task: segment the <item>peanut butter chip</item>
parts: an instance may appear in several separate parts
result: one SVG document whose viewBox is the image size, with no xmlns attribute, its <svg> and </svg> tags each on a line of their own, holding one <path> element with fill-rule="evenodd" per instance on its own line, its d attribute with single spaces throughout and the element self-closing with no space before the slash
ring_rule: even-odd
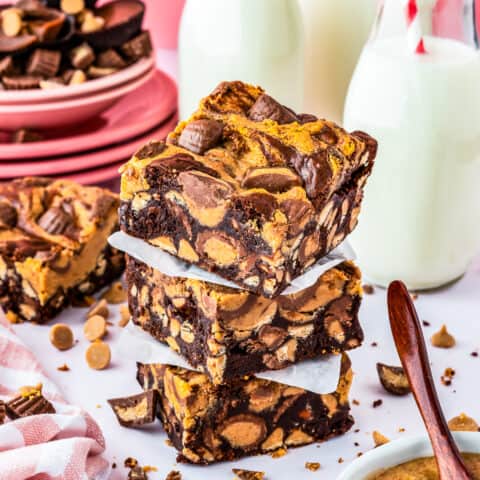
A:
<svg viewBox="0 0 480 480">
<path fill-rule="evenodd" d="M 125 302 L 127 299 L 127 293 L 123 287 L 122 282 L 114 282 L 111 286 L 101 297 L 106 300 L 109 304 L 117 304 Z"/>
<path fill-rule="evenodd" d="M 60 6 L 61 6 L 62 11 L 66 13 L 66 14 L 73 15 L 79 14 L 81 12 L 85 9 L 85 4 L 84 0 L 61 0 Z"/>
<path fill-rule="evenodd" d="M 446 325 L 443 325 L 440 330 L 431 337 L 431 342 L 433 346 L 440 348 L 450 348 L 454 347 L 456 343 L 455 339 L 448 331 Z"/>
<path fill-rule="evenodd" d="M 120 315 L 121 317 L 118 323 L 119 326 L 123 328 L 127 325 L 130 319 L 130 313 L 128 305 L 122 305 L 120 308 Z"/>
<path fill-rule="evenodd" d="M 108 307 L 107 302 L 104 298 L 98 302 L 92 305 L 90 309 L 88 310 L 87 314 L 87 318 L 88 318 L 95 315 L 99 315 L 104 318 L 107 319 L 109 315 L 109 311 Z"/>
<path fill-rule="evenodd" d="M 92 342 L 100 339 L 104 337 L 107 332 L 107 328 L 106 321 L 104 317 L 99 315 L 93 315 L 88 318 L 84 325 L 83 329 L 86 339 Z"/>
<path fill-rule="evenodd" d="M 22 12 L 20 9 L 12 7 L 14 8 L 7 8 L 1 12 L 2 28 L 4 34 L 8 37 L 16 37 L 21 32 L 22 26 Z"/>
<path fill-rule="evenodd" d="M 86 360 L 90 368 L 97 370 L 101 370 L 106 368 L 109 364 L 111 359 L 111 355 L 110 348 L 107 344 L 99 340 L 97 340 L 89 346 L 86 352 Z"/>
<path fill-rule="evenodd" d="M 386 444 L 390 442 L 390 440 L 378 431 L 374 431 L 372 434 L 373 440 L 376 448 L 377 447 L 378 447 Z"/>
<path fill-rule="evenodd" d="M 67 325 L 60 323 L 51 326 L 49 337 L 51 342 L 53 346 L 59 350 L 68 350 L 73 346 L 74 342 L 74 337 L 71 328 Z"/>
<path fill-rule="evenodd" d="M 464 431 L 479 432 L 479 426 L 475 420 L 464 413 L 461 413 L 460 415 L 453 418 L 448 422 L 448 426 L 451 431 Z"/>
</svg>

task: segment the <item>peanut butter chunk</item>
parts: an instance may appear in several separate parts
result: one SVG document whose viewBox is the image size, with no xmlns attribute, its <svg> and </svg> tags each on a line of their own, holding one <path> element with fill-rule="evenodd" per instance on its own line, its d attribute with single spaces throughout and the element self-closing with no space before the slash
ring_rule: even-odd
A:
<svg viewBox="0 0 480 480">
<path fill-rule="evenodd" d="M 128 305 L 122 305 L 120 308 L 120 315 L 121 317 L 118 323 L 119 326 L 123 328 L 127 325 L 130 319 L 130 313 Z"/>
<path fill-rule="evenodd" d="M 62 11 L 69 15 L 76 15 L 83 11 L 85 8 L 85 4 L 84 0 L 61 0 L 60 6 L 61 6 Z"/>
<path fill-rule="evenodd" d="M 479 432 L 479 426 L 477 422 L 472 418 L 468 416 L 464 413 L 462 413 L 458 416 L 454 417 L 448 422 L 448 426 L 451 431 L 464 431 Z"/>
<path fill-rule="evenodd" d="M 107 327 L 105 318 L 99 315 L 92 315 L 85 323 L 83 329 L 85 338 L 92 342 L 101 339 L 106 335 L 107 331 Z"/>
<path fill-rule="evenodd" d="M 22 27 L 22 10 L 13 7 L 4 9 L 1 13 L 1 24 L 4 35 L 8 37 L 15 37 L 21 33 Z"/>
<path fill-rule="evenodd" d="M 305 468 L 310 471 L 314 472 L 318 471 L 321 467 L 321 464 L 317 462 L 306 462 L 305 464 Z"/>
<path fill-rule="evenodd" d="M 74 341 L 74 337 L 71 328 L 67 325 L 59 323 L 52 326 L 50 330 L 50 341 L 55 348 L 62 351 L 72 348 Z"/>
<path fill-rule="evenodd" d="M 97 340 L 90 345 L 86 351 L 86 361 L 90 368 L 97 370 L 101 370 L 107 368 L 110 363 L 111 358 L 111 354 L 110 347 L 105 343 L 99 340 Z"/>
<path fill-rule="evenodd" d="M 442 325 L 441 329 L 431 337 L 431 342 L 434 347 L 441 348 L 451 348 L 455 346 L 456 342 L 455 338 L 448 332 L 446 325 Z"/>
</svg>

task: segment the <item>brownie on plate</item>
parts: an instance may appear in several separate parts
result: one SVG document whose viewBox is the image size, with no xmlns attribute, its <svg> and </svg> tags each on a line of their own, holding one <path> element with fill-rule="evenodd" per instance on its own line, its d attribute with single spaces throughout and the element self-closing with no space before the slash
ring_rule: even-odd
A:
<svg viewBox="0 0 480 480">
<path fill-rule="evenodd" d="M 226 385 L 214 385 L 205 374 L 181 368 L 160 364 L 138 364 L 137 379 L 145 390 L 156 389 L 160 395 L 158 414 L 171 441 L 179 453 L 178 460 L 198 464 L 206 464 L 233 459 L 244 456 L 271 452 L 281 448 L 296 447 L 328 439 L 348 431 L 353 424 L 348 399 L 352 378 L 349 358 L 343 353 L 341 373 L 336 391 L 328 394 L 317 394 L 303 389 L 252 377 L 239 378 Z"/>
<path fill-rule="evenodd" d="M 118 228 L 117 210 L 119 202 L 118 197 L 110 191 L 95 187 L 85 187 L 70 181 L 30 177 L 0 184 L 0 304 L 9 320 L 13 322 L 23 320 L 41 323 L 53 317 L 72 301 L 93 293 L 121 274 L 124 268 L 124 255 L 111 248 L 107 242 L 108 236 Z"/>
<path fill-rule="evenodd" d="M 153 142 L 141 148 L 123 168 L 121 198 L 120 223 L 123 230 L 202 268 L 212 271 L 254 293 L 271 298 L 279 294 L 296 277 L 342 242 L 356 225 L 365 183 L 371 171 L 376 153 L 377 142 L 365 133 L 357 132 L 350 134 L 335 124 L 310 115 L 296 114 L 273 99 L 260 88 L 238 82 L 223 83 L 209 96 L 203 99 L 197 112 L 188 121 L 180 123 L 167 142 Z"/>
<path fill-rule="evenodd" d="M 127 257 L 127 279 L 130 309 L 134 323 L 181 354 L 192 366 L 205 372 L 213 383 L 225 383 L 236 377 L 253 374 L 263 371 L 280 369 L 303 360 L 317 358 L 324 354 L 338 353 L 358 347 L 362 343 L 363 333 L 357 316 L 361 300 L 361 277 L 358 268 L 351 262 L 345 262 L 321 275 L 314 285 L 295 294 L 283 295 L 270 299 L 237 289 L 225 287 L 202 281 L 168 276 L 131 257 Z"/>
</svg>

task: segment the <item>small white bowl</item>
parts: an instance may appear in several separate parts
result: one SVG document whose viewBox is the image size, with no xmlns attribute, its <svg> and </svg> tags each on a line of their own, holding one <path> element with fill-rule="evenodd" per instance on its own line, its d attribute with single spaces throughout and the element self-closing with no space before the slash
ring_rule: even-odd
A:
<svg viewBox="0 0 480 480">
<path fill-rule="evenodd" d="M 409 461 L 424 457 L 429 457 L 433 455 L 431 444 L 428 436 L 417 436 L 394 441 L 380 447 L 374 449 L 366 453 L 351 463 L 349 467 L 341 473 L 337 480 L 366 480 L 372 475 L 384 469 L 387 469 Z M 480 433 L 474 432 L 454 432 L 453 434 L 456 442 L 460 450 L 465 453 L 480 453 Z"/>
<path fill-rule="evenodd" d="M 78 85 L 66 86 L 62 88 L 46 90 L 39 89 L 19 90 L 8 90 L 0 91 L 0 106 L 5 106 L 9 105 L 13 106 L 26 104 L 30 105 L 50 103 L 58 101 L 66 101 L 110 91 L 134 81 L 151 71 L 155 61 L 154 56 L 142 59 L 132 65 L 106 77 L 90 80 L 84 83 Z"/>
</svg>

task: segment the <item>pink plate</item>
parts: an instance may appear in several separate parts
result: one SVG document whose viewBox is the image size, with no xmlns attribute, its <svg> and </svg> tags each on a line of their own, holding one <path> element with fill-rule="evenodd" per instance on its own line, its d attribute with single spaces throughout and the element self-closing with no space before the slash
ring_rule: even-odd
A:
<svg viewBox="0 0 480 480">
<path fill-rule="evenodd" d="M 126 162 L 122 161 L 121 162 L 102 168 L 76 173 L 69 175 L 62 175 L 61 178 L 63 178 L 74 181 L 86 185 L 94 185 L 103 184 L 112 181 L 120 176 L 119 171 L 120 167 Z"/>
<path fill-rule="evenodd" d="M 124 85 L 105 91 L 87 96 L 75 98 L 70 100 L 45 103 L 13 105 L 0 105 L 0 128 L 11 131 L 23 128 L 28 128 L 41 130 L 62 127 L 69 125 L 77 125 L 99 115 L 115 104 L 121 98 L 139 88 L 150 80 L 156 71 L 152 69 L 140 77 Z"/>
<path fill-rule="evenodd" d="M 145 134 L 129 141 L 112 147 L 94 151 L 90 153 L 83 154 L 50 160 L 39 160 L 32 162 L 21 162 L 0 164 L 0 179 L 6 179 L 30 175 L 35 176 L 62 176 L 66 173 L 77 172 L 102 166 L 116 162 L 121 160 L 125 161 L 139 148 L 151 139 L 164 139 L 169 132 L 173 130 L 177 122 L 177 117 L 174 115 L 164 123 Z"/>
<path fill-rule="evenodd" d="M 146 74 L 154 65 L 154 57 L 142 59 L 134 64 L 109 76 L 89 81 L 79 85 L 69 86 L 61 89 L 43 90 L 39 89 L 21 90 L 14 90 L 0 91 L 0 105 L 21 105 L 26 104 L 33 105 L 39 103 L 47 103 L 57 101 L 71 100 L 75 98 L 98 93 L 115 88 L 128 83 Z"/>
<path fill-rule="evenodd" d="M 14 161 L 71 154 L 77 152 L 100 148 L 133 138 L 153 128 L 171 115 L 175 111 L 177 103 L 177 90 L 174 81 L 161 71 L 156 71 L 153 77 L 144 85 L 137 90 L 127 95 L 100 116 L 78 126 L 52 130 L 45 133 L 48 139 L 40 142 L 20 144 L 10 143 L 11 133 L 0 133 L 0 161 Z"/>
</svg>

